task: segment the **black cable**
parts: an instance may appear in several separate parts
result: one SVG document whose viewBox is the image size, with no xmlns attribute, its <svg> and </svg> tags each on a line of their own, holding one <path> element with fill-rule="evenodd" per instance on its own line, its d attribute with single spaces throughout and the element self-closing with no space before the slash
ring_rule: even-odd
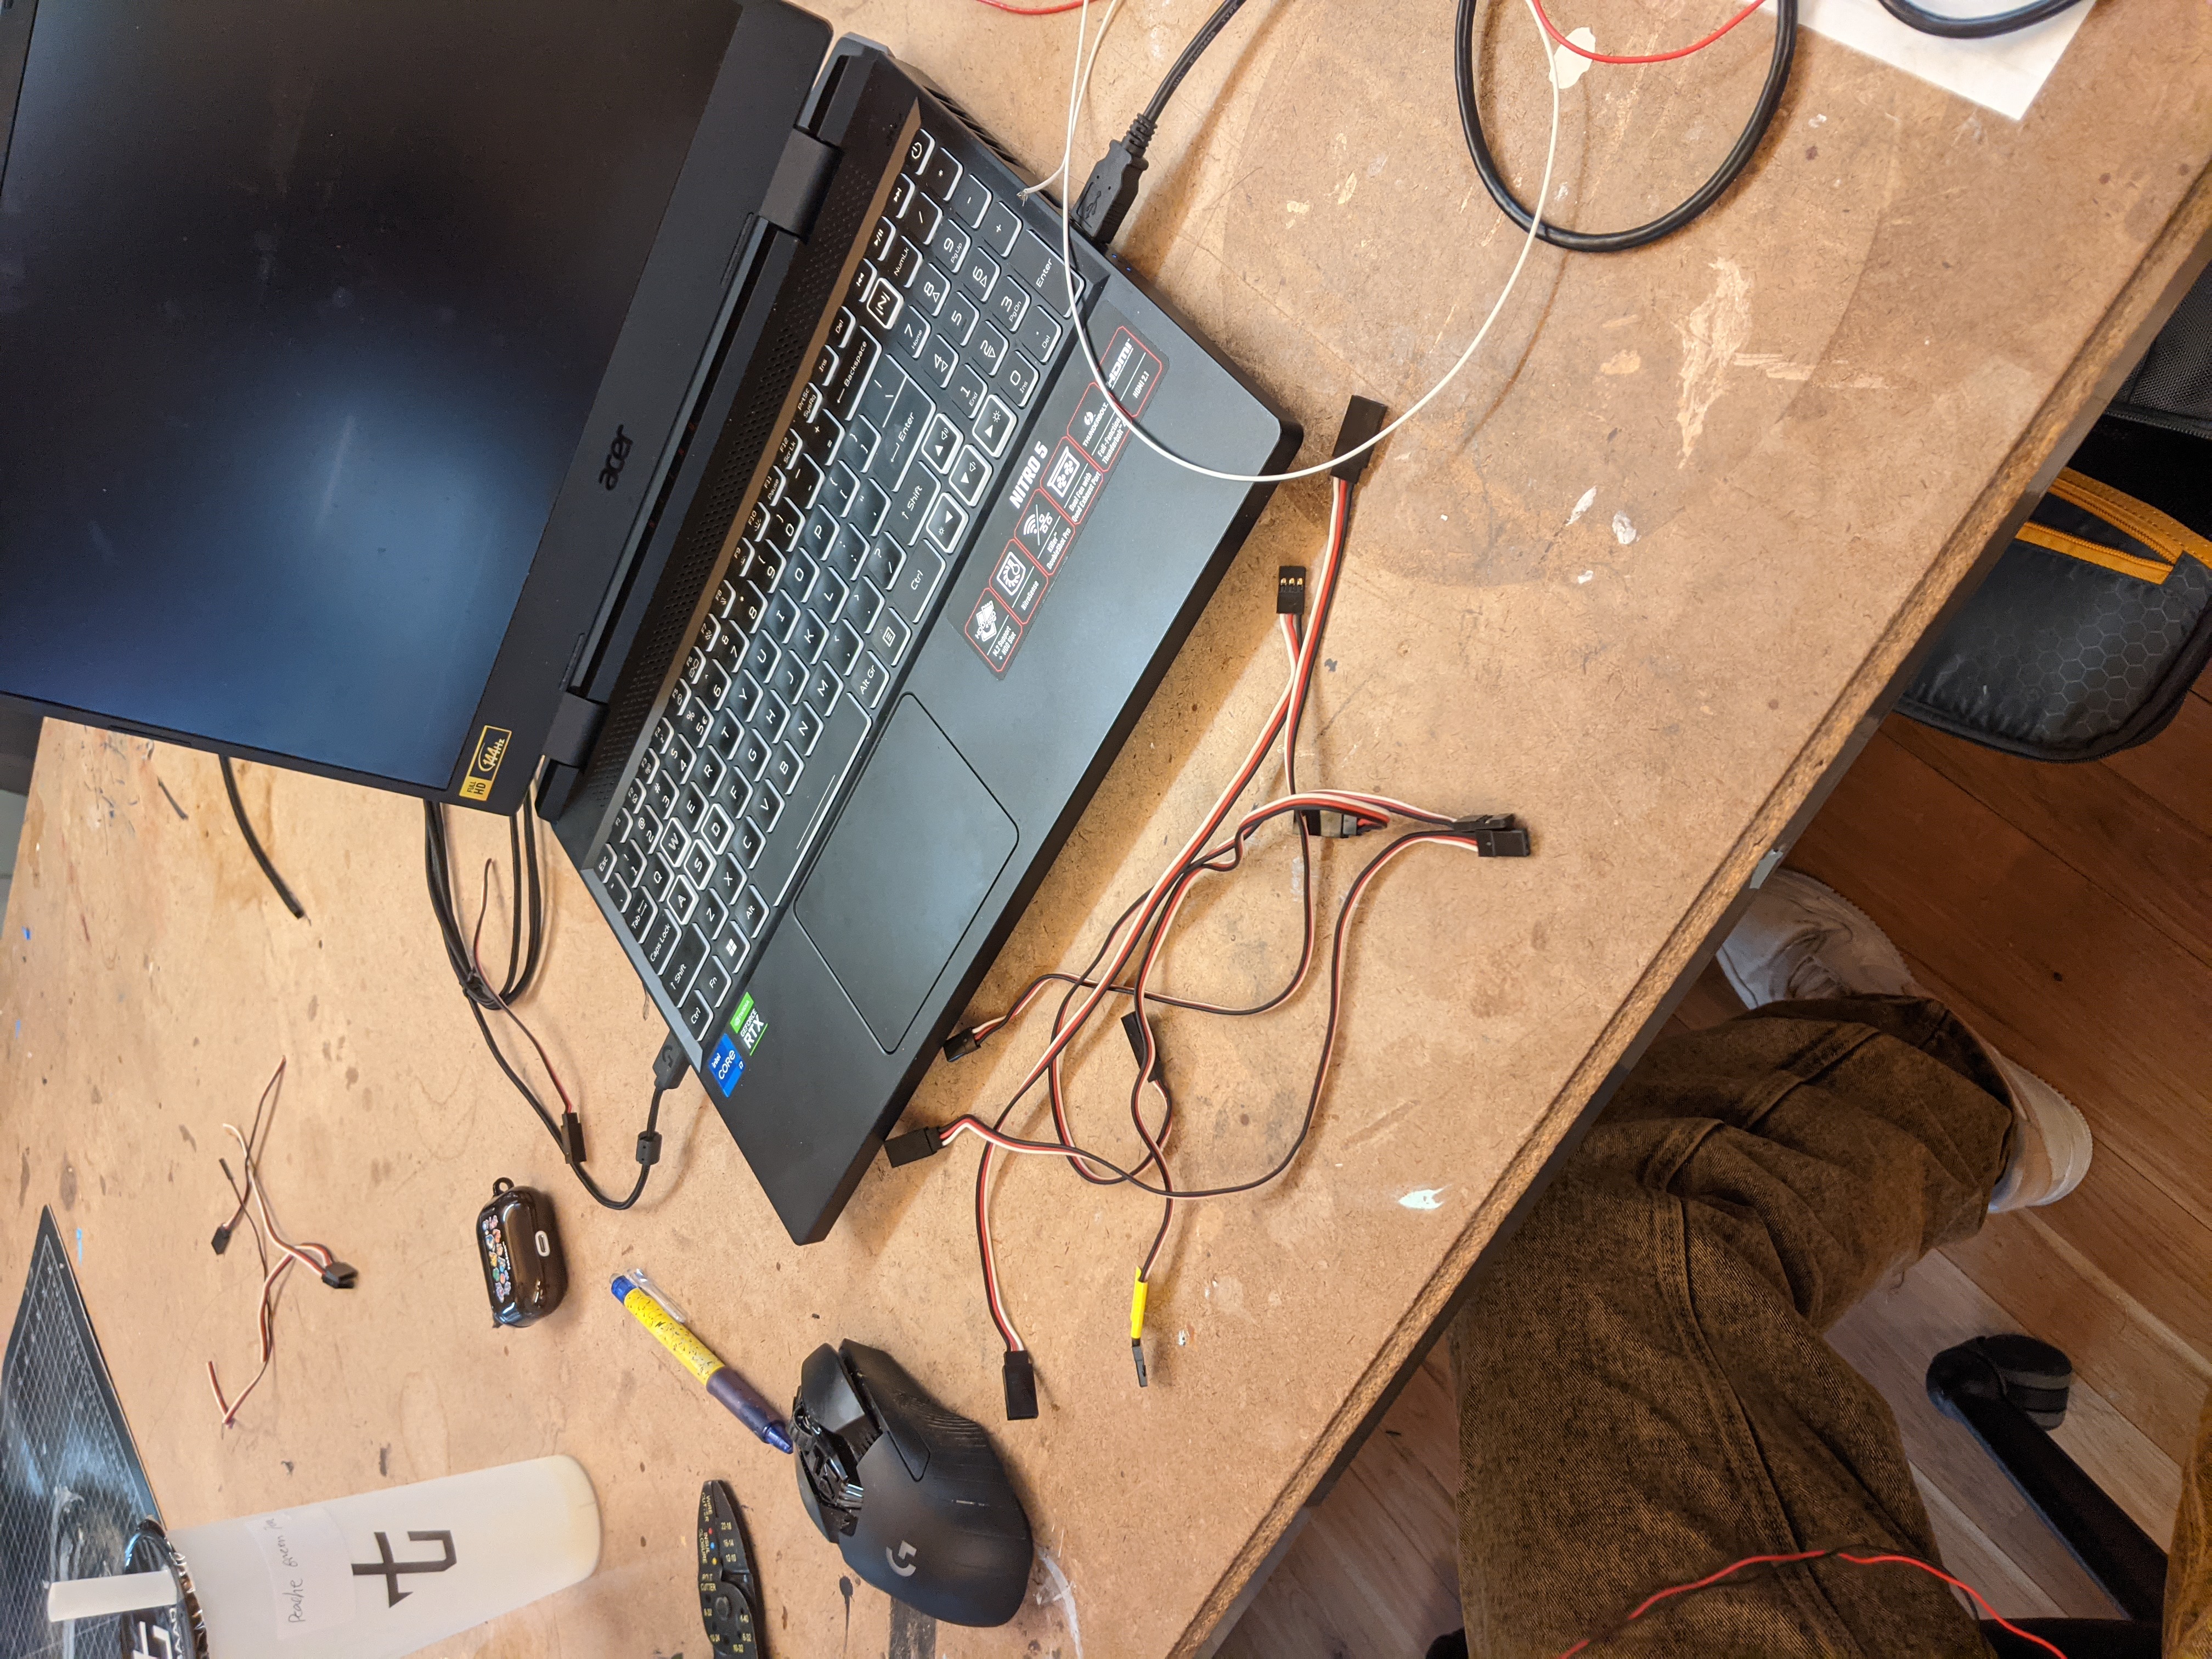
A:
<svg viewBox="0 0 2212 1659">
<path fill-rule="evenodd" d="M 1244 0 L 1223 0 L 1221 4 L 1188 43 L 1156 91 L 1139 118 L 1146 124 L 1147 139 L 1163 115 L 1174 94 L 1208 47 L 1244 4 Z"/>
<path fill-rule="evenodd" d="M 450 846 L 442 804 L 425 802 L 425 869 L 429 896 L 451 966 L 484 1043 L 501 1071 L 551 1136 L 574 1177 L 597 1203 L 611 1211 L 626 1211 L 638 1203 L 661 1149 L 657 1119 L 663 1097 L 689 1071 L 689 1062 L 672 1032 L 655 1062 L 655 1087 L 636 1148 L 638 1172 L 632 1189 L 619 1200 L 608 1195 L 586 1168 L 580 1122 L 574 1110 L 565 1110 L 559 1121 L 501 1049 L 486 1017 L 488 1012 L 507 1014 L 544 1060 L 544 1051 L 512 1006 L 533 984 L 542 960 L 544 928 L 544 901 L 532 807 L 527 799 L 509 824 L 514 892 L 509 957 L 502 983 L 495 988 L 485 976 L 460 919 L 453 883 Z"/>
<path fill-rule="evenodd" d="M 219 765 L 236 822 L 252 854 L 282 902 L 295 919 L 306 919 L 303 908 L 271 862 L 246 815 L 230 757 L 219 755 Z"/>
<path fill-rule="evenodd" d="M 1717 202 L 1743 173 L 1765 137 L 1786 90 L 1795 53 L 1799 0 L 1776 0 L 1776 38 L 1767 76 L 1747 124 L 1717 170 L 1693 193 L 1669 211 L 1640 226 L 1616 232 L 1589 232 L 1541 222 L 1535 234 L 1551 245 L 1575 252 L 1620 252 L 1651 245 L 1687 226 Z M 1474 71 L 1474 35 L 1478 0 L 1458 0 L 1454 74 L 1465 142 L 1480 180 L 1498 208 L 1525 233 L 1534 217 L 1504 179 L 1484 131 Z M 1908 0 L 1882 0 L 1893 9 Z M 2038 6 L 2055 3 L 2053 0 L 2035 0 Z"/>
<path fill-rule="evenodd" d="M 1945 39 L 1965 40 L 1987 39 L 2013 33 L 2046 21 L 2081 3 L 2081 0 L 2038 0 L 2007 11 L 1984 16 L 1954 16 L 1930 12 L 1908 0 L 1880 0 L 1883 7 L 1893 18 L 1922 33 Z"/>
</svg>

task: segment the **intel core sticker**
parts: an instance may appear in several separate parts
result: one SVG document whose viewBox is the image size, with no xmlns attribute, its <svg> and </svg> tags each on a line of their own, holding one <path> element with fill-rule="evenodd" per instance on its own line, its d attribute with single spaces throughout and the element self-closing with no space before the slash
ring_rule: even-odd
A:
<svg viewBox="0 0 2212 1659">
<path fill-rule="evenodd" d="M 729 1030 L 735 1037 L 744 1055 L 750 1057 L 755 1053 L 766 1029 L 766 1018 L 759 1012 L 750 992 L 743 995 L 729 1022 Z"/>
<path fill-rule="evenodd" d="M 1098 359 L 1103 379 L 1085 382 L 1063 431 L 1057 413 L 1049 415 L 1012 472 L 1004 501 L 1017 514 L 1014 534 L 987 571 L 983 590 L 972 605 L 963 632 L 995 675 L 1004 676 L 1033 624 L 1082 527 L 1133 438 L 1133 428 L 1115 404 L 1134 416 L 1143 410 L 1165 372 L 1164 360 L 1132 329 L 1102 306 L 1091 319 L 1094 331 L 1113 325 L 1106 348 Z M 1052 400 L 1058 410 L 1066 410 L 1065 389 Z"/>
<path fill-rule="evenodd" d="M 720 1092 L 727 1098 L 743 1075 L 744 1061 L 734 1039 L 726 1032 L 720 1037 L 715 1048 L 708 1058 L 708 1068 Z"/>
</svg>

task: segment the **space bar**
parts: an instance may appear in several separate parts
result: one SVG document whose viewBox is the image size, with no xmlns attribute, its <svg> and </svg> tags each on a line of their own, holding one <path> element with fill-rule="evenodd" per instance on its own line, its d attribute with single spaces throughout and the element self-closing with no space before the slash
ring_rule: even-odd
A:
<svg viewBox="0 0 2212 1659">
<path fill-rule="evenodd" d="M 848 695 L 839 698 L 814 754 L 785 804 L 779 824 L 751 872 L 752 880 L 771 907 L 781 904 L 804 854 L 817 830 L 817 819 L 847 778 L 870 726 L 869 717 Z"/>
</svg>

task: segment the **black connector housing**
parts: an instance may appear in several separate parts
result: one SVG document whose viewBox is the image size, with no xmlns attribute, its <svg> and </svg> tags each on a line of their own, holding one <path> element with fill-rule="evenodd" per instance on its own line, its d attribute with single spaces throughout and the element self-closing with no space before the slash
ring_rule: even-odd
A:
<svg viewBox="0 0 2212 1659">
<path fill-rule="evenodd" d="M 895 1167 L 900 1167 L 933 1157 L 943 1148 L 939 1130 L 932 1126 L 889 1138 L 884 1144 L 889 1163 Z"/>
<path fill-rule="evenodd" d="M 1307 568 L 1301 566 L 1284 566 L 1279 568 L 1277 594 L 1277 614 L 1303 617 L 1306 606 L 1308 576 Z"/>
<path fill-rule="evenodd" d="M 323 1282 L 335 1289 L 349 1290 L 356 1286 L 358 1277 L 357 1269 L 346 1262 L 334 1261 L 320 1275 Z"/>
<path fill-rule="evenodd" d="M 1070 215 L 1073 229 L 1101 249 L 1109 248 L 1137 199 L 1142 175 L 1149 167 L 1141 144 L 1133 149 L 1127 138 L 1115 140 L 1092 171 Z"/>
<path fill-rule="evenodd" d="M 583 1129 L 579 1115 L 572 1110 L 563 1114 L 561 1122 L 562 1143 L 565 1159 L 572 1166 L 583 1164 L 587 1158 Z"/>
<path fill-rule="evenodd" d="M 1133 1009 L 1122 1017 L 1121 1024 L 1136 1060 L 1141 1066 L 1146 1061 L 1146 1027 L 1139 1014 Z M 1152 1045 L 1154 1071 L 1158 1071 L 1159 1054 L 1156 1035 Z"/>
<path fill-rule="evenodd" d="M 1331 476 L 1353 484 L 1357 483 L 1374 454 L 1373 448 L 1360 448 L 1377 435 L 1388 416 L 1385 404 L 1357 395 L 1350 399 L 1332 454 L 1341 459 L 1330 469 Z"/>
<path fill-rule="evenodd" d="M 1529 833 L 1511 813 L 1476 816 L 1454 823 L 1452 831 L 1475 842 L 1480 857 L 1530 857 L 1532 849 Z"/>
<path fill-rule="evenodd" d="M 949 1062 L 956 1061 L 979 1050 L 981 1046 L 981 1041 L 971 1030 L 961 1030 L 947 1038 L 942 1046 L 943 1057 Z"/>
<path fill-rule="evenodd" d="M 1025 1350 L 1009 1350 L 1004 1357 L 1003 1380 L 1006 1416 L 1009 1421 L 1031 1420 L 1039 1416 L 1034 1367 L 1030 1354 Z"/>
<path fill-rule="evenodd" d="M 1331 809 L 1309 809 L 1299 810 L 1298 818 L 1308 833 L 1326 839 L 1350 839 L 1361 836 L 1379 826 L 1358 814 Z"/>
<path fill-rule="evenodd" d="M 1148 1376 L 1141 1339 L 1133 1339 L 1131 1345 L 1138 1386 L 1141 1389 L 1148 1388 Z"/>
<path fill-rule="evenodd" d="M 690 1073 L 690 1063 L 678 1038 L 671 1032 L 655 1059 L 653 1071 L 656 1089 L 665 1092 L 678 1087 Z"/>
<path fill-rule="evenodd" d="M 211 1240 L 211 1245 L 215 1254 L 221 1255 L 226 1253 L 232 1237 L 232 1227 L 226 1223 L 215 1230 Z"/>
</svg>

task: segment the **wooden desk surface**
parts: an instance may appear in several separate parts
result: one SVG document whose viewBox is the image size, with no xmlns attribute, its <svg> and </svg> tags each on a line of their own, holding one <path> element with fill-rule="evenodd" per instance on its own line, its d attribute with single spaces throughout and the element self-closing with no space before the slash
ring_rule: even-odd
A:
<svg viewBox="0 0 2212 1659">
<path fill-rule="evenodd" d="M 600 1573 L 586 1585 L 441 1653 L 664 1656 L 702 1650 L 688 1576 L 697 1481 L 730 1478 L 750 1512 L 777 1655 L 1190 1653 L 1202 1641 L 2197 244 L 2212 204 L 2212 13 L 2196 0 L 2102 0 L 2025 123 L 2012 125 L 1808 33 L 1774 133 L 1746 183 L 1689 234 L 1630 258 L 1569 258 L 1540 248 L 1489 349 L 1368 476 L 1311 729 L 1316 776 L 1469 810 L 1522 813 L 1538 856 L 1409 858 L 1376 890 L 1358 931 L 1340 1066 L 1319 1128 L 1292 1176 L 1260 1196 L 1194 1207 L 1153 1298 L 1153 1385 L 1133 1388 L 1124 1326 L 1127 1285 L 1156 1215 L 1053 1166 L 1016 1170 L 997 1206 L 1006 1291 L 1039 1359 L 1043 1416 L 1003 1423 L 969 1218 L 973 1154 L 877 1170 L 828 1243 L 795 1250 L 693 1084 L 647 1206 L 603 1217 L 580 1199 L 480 1047 L 441 952 L 422 890 L 414 803 L 254 768 L 246 799 L 310 914 L 296 923 L 252 866 L 205 757 L 50 726 L 0 966 L 0 1164 L 16 1187 L 0 1284 L 18 1283 L 40 1205 L 51 1204 L 72 1247 L 132 1422 L 171 1520 L 188 1522 L 558 1450 L 591 1471 L 605 1510 Z M 1271 386 L 1324 443 L 1352 392 L 1403 404 L 1455 356 L 1516 251 L 1460 145 L 1449 89 L 1446 0 L 1369 0 L 1358 11 L 1288 0 L 1256 8 L 1191 80 L 1155 147 L 1150 190 L 1124 248 L 1224 349 Z M 1019 1474 L 1042 1564 L 1031 1606 L 998 1633 L 894 1628 L 801 1516 L 786 1462 L 742 1435 L 598 1287 L 635 1259 L 694 1314 L 702 1334 L 773 1395 L 816 1342 L 850 1336 L 890 1347 L 950 1403 L 990 1426 Z M 1086 951 L 1200 811 L 1279 684 L 1273 572 L 1310 561 L 1325 495 L 1311 483 L 1283 489 L 1006 951 L 992 994 Z M 1591 73 L 1569 97 L 1554 204 L 1584 222 L 1619 223 L 1673 201 L 1726 145 L 1757 85 L 1764 24 L 1686 66 Z M 580 1098 L 599 1164 L 625 1170 L 660 1031 L 613 941 L 556 851 L 550 960 L 530 1012 Z M 1048 167 L 1057 158 L 1072 24 L 1006 17 L 955 0 L 826 7 L 910 58 Z M 254 1271 L 249 1253 L 216 1259 L 207 1237 L 229 1206 L 216 1162 L 267 1073 L 289 1056 L 290 1079 L 268 1158 L 281 1212 L 362 1270 L 343 1298 L 311 1283 L 289 1293 L 273 1378 L 223 1432 L 204 1376 L 251 1372 Z M 1164 1024 L 1184 1115 L 1183 1182 L 1261 1169 L 1294 1124 L 1310 1075 L 1314 998 L 1264 1027 Z M 577 1285 L 546 1325 L 495 1334 L 486 1320 L 470 1218 L 499 1175 L 556 1197 Z M 1169 977 L 1236 994 L 1270 981 L 1295 951 L 1291 866 L 1280 854 L 1188 914 Z M 1202 9 L 1129 0 L 1101 58 L 1079 168 L 1131 112 Z M 1079 1121 L 1103 1146 L 1129 1140 L 1118 1036 L 1079 1073 Z M 932 1074 L 915 1105 L 939 1120 L 1003 1087 L 1012 1045 Z M 1532 178 L 1540 160 L 1541 94 L 1508 89 L 1496 118 L 1510 167 Z M 1535 55 L 1516 15 L 1494 25 L 1508 70 L 1526 79 Z M 1639 43 L 1684 33 L 1607 0 Z M 503 842 L 478 822 L 463 837 L 464 867 Z"/>
</svg>

